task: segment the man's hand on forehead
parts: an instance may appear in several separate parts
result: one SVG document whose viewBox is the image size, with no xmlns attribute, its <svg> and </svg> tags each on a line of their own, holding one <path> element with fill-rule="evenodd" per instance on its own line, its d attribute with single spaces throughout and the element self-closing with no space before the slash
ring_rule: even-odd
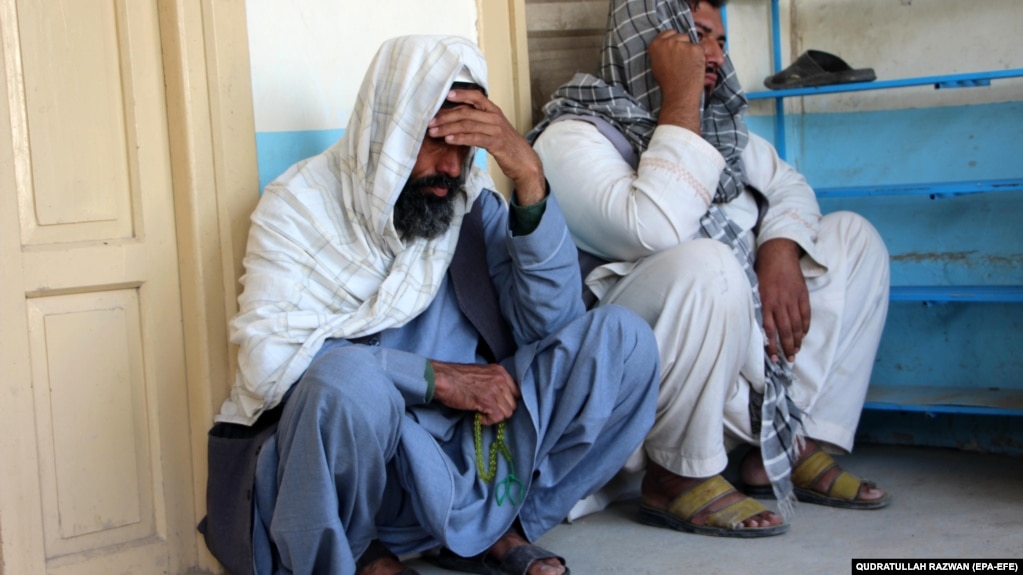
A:
<svg viewBox="0 0 1023 575">
<path fill-rule="evenodd" d="M 478 89 L 453 89 L 448 93 L 447 101 L 454 103 L 453 107 L 443 107 L 429 123 L 427 135 L 432 138 L 443 139 L 448 145 L 478 147 L 487 150 L 504 173 L 515 182 L 518 199 L 524 205 L 539 202 L 546 194 L 546 185 L 540 160 L 529 144 L 507 119 L 499 107 Z"/>
<path fill-rule="evenodd" d="M 480 86 L 472 84 L 466 84 L 456 83 L 448 92 L 442 105 L 441 110 L 453 109 L 459 106 L 466 105 L 472 106 L 478 109 L 486 109 L 486 104 L 491 103 Z M 491 104 L 495 109 L 496 105 Z"/>
<path fill-rule="evenodd" d="M 483 87 L 475 83 L 461 82 L 453 82 L 449 95 L 442 104 L 440 109 L 446 109 L 455 107 L 461 104 L 459 101 L 449 99 L 451 93 L 465 91 L 476 91 L 486 96 L 486 93 Z"/>
<path fill-rule="evenodd" d="M 498 136 L 508 136 L 508 130 L 514 131 L 500 109 L 481 92 L 474 89 L 453 89 L 447 94 L 446 103 L 428 125 L 428 136 L 435 138 L 440 138 L 451 145 L 482 147 L 494 153 L 491 149 L 499 146 Z"/>
</svg>

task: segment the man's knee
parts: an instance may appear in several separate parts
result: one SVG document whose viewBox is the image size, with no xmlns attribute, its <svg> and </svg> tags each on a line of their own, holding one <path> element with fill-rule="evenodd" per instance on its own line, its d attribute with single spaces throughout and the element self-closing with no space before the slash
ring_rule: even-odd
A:
<svg viewBox="0 0 1023 575">
<path fill-rule="evenodd" d="M 856 213 L 847 211 L 837 211 L 822 217 L 818 242 L 838 244 L 853 257 L 861 257 L 881 265 L 888 266 L 889 256 L 886 245 L 876 228 L 864 217 Z"/>
<path fill-rule="evenodd" d="M 656 392 L 660 376 L 660 365 L 659 352 L 654 334 L 647 322 L 634 312 L 624 306 L 609 304 L 598 307 L 587 314 L 593 317 L 587 332 L 598 335 L 579 349 L 583 359 L 593 358 L 598 362 L 612 360 L 618 364 L 611 370 L 620 374 L 616 382 L 619 387 L 619 398 L 631 398 L 620 406 L 626 409 L 637 409 L 644 400 L 652 409 L 656 399 Z"/>
<path fill-rule="evenodd" d="M 404 404 L 400 394 L 386 376 L 375 355 L 360 345 L 338 347 L 327 351 L 316 357 L 301 379 L 291 400 L 331 410 L 336 413 L 351 413 L 357 417 L 364 417 L 371 421 L 390 421 L 404 412 Z"/>
<path fill-rule="evenodd" d="M 673 271 L 674 280 L 671 284 L 667 296 L 671 299 L 685 299 L 698 298 L 700 308 L 727 306 L 731 308 L 744 309 L 751 305 L 749 279 L 731 247 L 717 240 L 701 238 L 680 244 L 664 253 L 665 260 L 658 265 L 668 265 Z"/>
<path fill-rule="evenodd" d="M 630 355 L 639 355 L 641 360 L 657 361 L 658 354 L 656 342 L 653 332 L 645 320 L 625 306 L 609 304 L 594 309 L 589 312 L 593 316 L 594 328 L 611 334 L 609 341 L 610 345 L 631 351 Z"/>
</svg>

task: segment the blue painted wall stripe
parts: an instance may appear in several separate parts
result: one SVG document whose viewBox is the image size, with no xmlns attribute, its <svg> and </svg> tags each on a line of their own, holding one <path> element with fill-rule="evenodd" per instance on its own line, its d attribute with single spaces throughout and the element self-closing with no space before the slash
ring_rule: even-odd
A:
<svg viewBox="0 0 1023 575">
<path fill-rule="evenodd" d="M 257 157 L 261 192 L 267 184 L 296 162 L 320 153 L 329 147 L 343 135 L 344 129 L 335 129 L 331 130 L 316 130 L 273 132 L 256 132 Z"/>
</svg>

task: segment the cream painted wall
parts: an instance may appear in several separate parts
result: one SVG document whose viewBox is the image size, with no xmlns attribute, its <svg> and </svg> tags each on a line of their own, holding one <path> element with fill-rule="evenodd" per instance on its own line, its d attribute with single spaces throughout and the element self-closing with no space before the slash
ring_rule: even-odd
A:
<svg viewBox="0 0 1023 575">
<path fill-rule="evenodd" d="M 378 0 L 370 2 L 354 0 L 294 0 L 290 2 L 275 0 L 246 0 L 256 132 L 298 131 L 342 129 L 346 126 L 362 77 L 378 47 L 386 38 L 405 34 L 456 34 L 478 41 L 476 0 Z"/>
<path fill-rule="evenodd" d="M 787 66 L 806 49 L 817 49 L 835 54 L 855 68 L 872 67 L 880 80 L 1023 68 L 1023 7 L 1021 0 L 780 0 L 782 31 L 782 67 Z M 1023 96 L 1023 78 L 994 81 L 990 87 L 980 88 L 935 90 L 931 87 L 850 93 L 820 98 L 790 99 L 790 103 L 806 113 L 858 111 L 994 103 L 1020 100 Z M 743 86 L 750 92 L 765 90 L 762 80 L 773 72 L 770 34 L 770 2 L 766 0 L 731 0 L 727 9 L 730 50 Z M 773 102 L 756 102 L 751 111 L 756 114 L 772 114 Z"/>
</svg>

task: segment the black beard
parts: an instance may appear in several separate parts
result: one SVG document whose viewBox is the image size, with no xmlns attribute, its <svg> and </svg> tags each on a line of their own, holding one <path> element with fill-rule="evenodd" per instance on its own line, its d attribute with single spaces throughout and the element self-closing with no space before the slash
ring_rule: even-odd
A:
<svg viewBox="0 0 1023 575">
<path fill-rule="evenodd" d="M 413 239 L 419 237 L 426 239 L 432 239 L 441 235 L 449 228 L 454 215 L 454 201 L 457 196 L 464 193 L 464 177 L 454 178 L 441 174 L 437 174 L 410 181 L 406 184 L 394 206 L 393 215 L 393 222 L 396 230 L 401 234 L 403 239 Z M 426 189 L 440 187 L 447 189 L 447 193 L 444 197 L 437 196 Z"/>
<path fill-rule="evenodd" d="M 705 92 L 708 97 L 721 83 L 722 79 L 720 69 L 716 67 L 707 67 L 706 73 L 714 73 L 716 78 L 715 83 L 709 87 L 705 87 Z"/>
</svg>

